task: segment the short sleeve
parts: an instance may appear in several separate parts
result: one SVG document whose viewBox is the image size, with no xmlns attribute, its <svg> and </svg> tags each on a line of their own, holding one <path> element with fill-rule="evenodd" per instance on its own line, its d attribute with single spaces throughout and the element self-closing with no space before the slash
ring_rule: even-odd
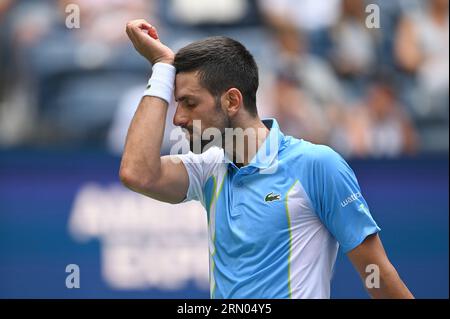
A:
<svg viewBox="0 0 450 319">
<path fill-rule="evenodd" d="M 215 168 L 219 164 L 223 162 L 223 151 L 215 146 L 200 154 L 196 154 L 192 152 L 180 155 L 176 155 L 183 163 L 187 171 L 189 179 L 189 185 L 186 197 L 183 202 L 194 200 L 200 201 L 204 205 L 204 187 L 206 182 L 214 173 Z"/>
<path fill-rule="evenodd" d="M 367 236 L 380 231 L 380 229 L 372 217 L 367 204 L 363 196 L 354 173 L 345 160 L 337 153 L 327 146 L 318 146 L 317 151 L 312 155 L 308 185 L 310 186 L 310 195 L 314 208 L 320 219 L 342 247 L 343 251 L 346 253 L 361 244 Z"/>
</svg>

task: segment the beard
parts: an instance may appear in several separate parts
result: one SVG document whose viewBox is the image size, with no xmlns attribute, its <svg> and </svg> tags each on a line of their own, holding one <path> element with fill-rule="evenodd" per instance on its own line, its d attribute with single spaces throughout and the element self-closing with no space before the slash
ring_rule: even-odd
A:
<svg viewBox="0 0 450 319">
<path fill-rule="evenodd" d="M 204 152 L 208 149 L 213 146 L 216 146 L 212 143 L 213 139 L 213 138 L 208 139 L 204 139 L 201 135 L 197 135 L 190 134 L 189 139 L 189 145 L 190 151 L 196 154 L 200 154 Z M 199 150 L 198 144 L 199 142 L 200 148 Z"/>
<path fill-rule="evenodd" d="M 221 138 L 219 143 L 215 139 L 218 137 L 214 136 L 203 136 L 202 128 L 185 128 L 189 133 L 189 145 L 190 151 L 196 154 L 200 154 L 206 151 L 211 147 L 215 146 L 224 148 L 223 147 L 225 132 L 225 128 L 231 127 L 231 122 L 227 114 L 222 110 L 221 105 L 220 96 L 215 98 L 215 109 L 216 113 L 212 116 L 214 117 L 213 124 L 208 127 L 212 128 L 216 128 L 220 130 L 221 134 Z"/>
</svg>

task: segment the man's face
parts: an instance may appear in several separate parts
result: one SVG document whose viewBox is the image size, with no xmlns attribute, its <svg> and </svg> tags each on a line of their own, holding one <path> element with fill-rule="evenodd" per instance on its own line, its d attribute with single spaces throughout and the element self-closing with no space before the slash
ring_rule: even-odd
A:
<svg viewBox="0 0 450 319">
<path fill-rule="evenodd" d="M 174 125 L 186 129 L 189 133 L 188 137 L 190 141 L 191 151 L 194 151 L 193 146 L 194 139 L 201 139 L 201 144 L 203 151 L 203 146 L 210 142 L 212 138 L 204 140 L 200 138 L 204 130 L 210 128 L 217 128 L 223 134 L 226 127 L 229 127 L 229 118 L 222 106 L 220 99 L 216 99 L 209 91 L 200 85 L 197 71 L 190 72 L 181 72 L 176 75 L 175 86 L 175 99 L 177 106 L 173 121 Z M 198 124 L 202 125 L 200 128 Z M 193 128 L 195 124 L 196 129 Z"/>
</svg>

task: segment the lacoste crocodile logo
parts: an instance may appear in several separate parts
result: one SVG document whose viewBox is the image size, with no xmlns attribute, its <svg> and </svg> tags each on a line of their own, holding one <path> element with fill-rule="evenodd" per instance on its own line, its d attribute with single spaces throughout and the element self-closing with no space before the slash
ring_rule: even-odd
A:
<svg viewBox="0 0 450 319">
<path fill-rule="evenodd" d="M 265 196 L 265 202 L 269 202 L 277 200 L 281 200 L 280 199 L 281 196 L 278 194 L 273 194 L 273 192 L 271 192 Z"/>
</svg>

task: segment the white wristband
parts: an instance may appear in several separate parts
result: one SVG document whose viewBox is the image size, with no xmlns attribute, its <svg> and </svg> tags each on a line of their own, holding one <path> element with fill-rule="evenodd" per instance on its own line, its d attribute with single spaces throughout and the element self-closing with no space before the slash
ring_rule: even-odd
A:
<svg viewBox="0 0 450 319">
<path fill-rule="evenodd" d="M 164 100 L 169 104 L 173 96 L 175 76 L 176 70 L 174 66 L 170 64 L 160 62 L 153 65 L 152 71 L 152 75 L 148 82 L 147 88 L 144 92 L 143 96 L 153 96 L 158 97 Z"/>
</svg>

